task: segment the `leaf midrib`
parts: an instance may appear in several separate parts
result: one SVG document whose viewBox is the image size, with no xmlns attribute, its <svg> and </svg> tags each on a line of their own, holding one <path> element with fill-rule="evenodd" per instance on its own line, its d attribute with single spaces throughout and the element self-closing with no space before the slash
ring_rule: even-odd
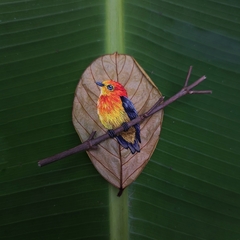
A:
<svg viewBox="0 0 240 240">
<path fill-rule="evenodd" d="M 121 239 L 127 240 L 129 239 L 128 218 L 128 192 L 126 188 L 121 197 L 117 197 L 117 193 L 118 189 L 109 184 L 109 217 L 110 239 L 113 240 L 123 240 Z M 124 43 L 123 30 L 124 26 L 123 21 L 123 0 L 106 0 L 106 22 L 105 35 L 106 39 L 105 48 L 105 52 L 108 54 L 116 52 L 124 53 Z"/>
</svg>

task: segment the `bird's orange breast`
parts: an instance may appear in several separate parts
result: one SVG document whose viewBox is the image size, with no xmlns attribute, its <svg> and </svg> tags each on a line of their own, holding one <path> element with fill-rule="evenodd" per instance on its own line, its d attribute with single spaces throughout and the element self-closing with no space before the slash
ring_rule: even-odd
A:
<svg viewBox="0 0 240 240">
<path fill-rule="evenodd" d="M 99 98 L 98 103 L 97 110 L 98 108 L 98 113 L 101 123 L 103 124 L 105 128 L 110 129 L 116 128 L 120 126 L 123 122 L 127 122 L 130 120 L 122 105 L 122 102 L 119 96 L 109 96 L 101 95 Z"/>
</svg>

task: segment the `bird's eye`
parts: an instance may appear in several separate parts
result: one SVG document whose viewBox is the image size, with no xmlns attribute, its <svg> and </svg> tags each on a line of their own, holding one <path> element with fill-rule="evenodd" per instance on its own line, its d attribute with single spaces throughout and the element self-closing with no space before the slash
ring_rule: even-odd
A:
<svg viewBox="0 0 240 240">
<path fill-rule="evenodd" d="M 111 91 L 113 90 L 113 86 L 111 85 L 107 85 L 107 89 Z"/>
</svg>

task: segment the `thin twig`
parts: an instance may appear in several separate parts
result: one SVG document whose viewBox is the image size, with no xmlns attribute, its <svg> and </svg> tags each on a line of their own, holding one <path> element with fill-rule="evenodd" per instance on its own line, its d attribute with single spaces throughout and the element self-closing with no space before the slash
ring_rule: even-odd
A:
<svg viewBox="0 0 240 240">
<path fill-rule="evenodd" d="M 150 115 L 153 110 L 154 109 L 162 103 L 165 97 L 163 96 L 160 97 L 160 98 L 153 106 L 149 111 L 144 114 L 145 117 L 146 115 L 146 117 Z"/>
<path fill-rule="evenodd" d="M 189 79 L 190 79 L 190 77 L 192 70 L 192 66 L 190 66 L 188 72 L 185 82 L 184 87 L 187 87 Z"/>
<path fill-rule="evenodd" d="M 127 123 L 129 127 L 141 122 L 152 115 L 178 99 L 183 96 L 189 94 L 210 94 L 213 92 L 210 90 L 205 90 L 201 91 L 193 90 L 192 89 L 206 79 L 206 78 L 207 77 L 203 76 L 193 83 L 191 85 L 187 86 L 191 74 L 192 68 L 192 66 L 190 66 L 185 82 L 184 87 L 176 94 L 167 100 L 163 101 L 164 97 L 161 97 L 154 105 L 150 110 Z M 108 133 L 102 135 L 96 138 L 93 138 L 96 132 L 92 132 L 88 140 L 77 146 L 63 152 L 39 161 L 37 165 L 41 167 L 51 163 L 78 152 L 88 150 L 92 148 L 96 148 L 97 145 L 103 141 L 104 141 L 111 137 L 109 137 Z M 125 130 L 124 129 L 122 125 L 118 128 L 114 129 L 115 134 L 119 134 L 120 133 Z"/>
</svg>

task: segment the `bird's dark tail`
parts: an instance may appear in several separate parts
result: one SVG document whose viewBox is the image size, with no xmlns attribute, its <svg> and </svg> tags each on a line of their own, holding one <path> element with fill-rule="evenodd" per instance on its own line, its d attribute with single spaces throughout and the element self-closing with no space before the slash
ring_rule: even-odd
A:
<svg viewBox="0 0 240 240">
<path fill-rule="evenodd" d="M 131 153 L 134 154 L 136 152 L 140 152 L 140 147 L 137 139 L 136 141 L 135 139 L 134 143 L 127 142 L 121 135 L 119 135 L 116 137 L 120 145 L 124 147 L 122 148 L 129 149 L 130 149 Z"/>
</svg>

